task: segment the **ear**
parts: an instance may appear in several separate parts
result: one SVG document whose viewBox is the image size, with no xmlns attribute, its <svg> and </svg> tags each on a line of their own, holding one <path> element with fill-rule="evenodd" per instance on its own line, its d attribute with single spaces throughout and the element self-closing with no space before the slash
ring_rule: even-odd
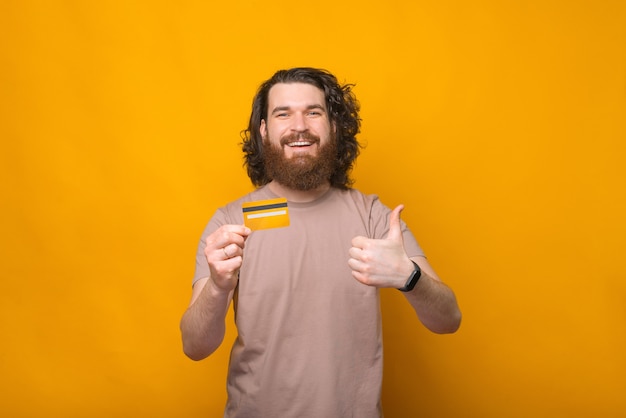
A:
<svg viewBox="0 0 626 418">
<path fill-rule="evenodd" d="M 265 139 L 267 135 L 267 130 L 266 123 L 264 119 L 262 119 L 259 128 L 262 139 Z"/>
</svg>

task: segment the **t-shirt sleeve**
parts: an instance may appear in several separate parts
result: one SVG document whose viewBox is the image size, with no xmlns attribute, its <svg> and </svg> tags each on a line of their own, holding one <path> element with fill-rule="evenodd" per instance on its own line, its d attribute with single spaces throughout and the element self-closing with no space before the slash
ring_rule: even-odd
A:
<svg viewBox="0 0 626 418">
<path fill-rule="evenodd" d="M 370 217 L 370 229 L 372 232 L 372 238 L 379 239 L 384 239 L 387 235 L 389 231 L 389 226 L 391 210 L 386 206 L 385 206 L 376 196 L 372 202 L 372 207 Z M 405 250 L 409 257 L 421 256 L 425 256 L 424 253 L 413 234 L 405 222 L 401 218 L 401 225 Z"/>
<path fill-rule="evenodd" d="M 222 207 L 218 208 L 206 226 L 201 236 L 196 253 L 196 258 L 195 271 L 192 284 L 199 280 L 210 276 L 210 272 L 204 251 L 206 247 L 206 238 L 220 227 L 227 224 L 238 225 L 243 225 L 243 215 L 240 204 L 244 201 L 267 198 L 265 194 L 259 194 L 253 195 L 252 193 L 242 198 L 232 202 Z"/>
<path fill-rule="evenodd" d="M 199 280 L 210 276 L 209 266 L 204 251 L 206 247 L 206 238 L 221 226 L 228 223 L 226 214 L 224 209 L 220 208 L 215 213 L 206 226 L 199 241 L 196 256 L 195 271 L 192 284 Z"/>
</svg>

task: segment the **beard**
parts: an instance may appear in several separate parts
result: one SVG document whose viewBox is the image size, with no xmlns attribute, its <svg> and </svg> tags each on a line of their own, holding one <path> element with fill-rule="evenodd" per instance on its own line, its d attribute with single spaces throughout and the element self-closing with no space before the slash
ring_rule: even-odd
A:
<svg viewBox="0 0 626 418">
<path fill-rule="evenodd" d="M 328 183 L 337 166 L 337 148 L 335 134 L 331 133 L 328 143 L 321 145 L 320 138 L 309 133 L 288 135 L 282 138 L 279 146 L 275 146 L 268 140 L 263 140 L 264 163 L 267 176 L 278 183 L 291 189 L 302 191 L 312 190 Z M 316 156 L 305 154 L 287 158 L 283 151 L 286 144 L 299 139 L 305 139 L 319 144 L 318 152 Z"/>
</svg>

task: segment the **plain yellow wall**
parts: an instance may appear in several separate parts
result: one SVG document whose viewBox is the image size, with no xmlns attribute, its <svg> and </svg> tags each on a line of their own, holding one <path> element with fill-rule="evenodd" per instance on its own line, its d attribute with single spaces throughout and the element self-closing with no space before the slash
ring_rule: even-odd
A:
<svg viewBox="0 0 626 418">
<path fill-rule="evenodd" d="M 362 104 L 364 150 L 354 173 L 361 191 L 379 194 L 386 205 L 406 204 L 405 217 L 443 279 L 455 289 L 465 317 L 461 330 L 451 337 L 428 334 L 397 291 L 383 291 L 386 362 L 383 399 L 387 417 L 626 417 L 626 262 L 626 192 L 626 4 L 622 1 L 331 1 L 280 3 L 251 1 L 8 1 L 0 4 L 0 173 L 1 179 L 0 414 L 9 417 L 219 417 L 225 400 L 225 373 L 232 326 L 228 329 L 227 344 L 210 358 L 197 364 L 183 357 L 177 323 L 188 302 L 197 239 L 215 208 L 252 189 L 240 163 L 239 133 L 245 126 L 254 89 L 277 69 L 299 65 L 325 67 L 352 84 Z"/>
</svg>

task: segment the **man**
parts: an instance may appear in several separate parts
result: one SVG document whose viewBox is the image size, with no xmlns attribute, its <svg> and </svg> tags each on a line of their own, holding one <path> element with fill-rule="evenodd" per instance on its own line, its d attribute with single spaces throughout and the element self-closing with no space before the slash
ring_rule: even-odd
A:
<svg viewBox="0 0 626 418">
<path fill-rule="evenodd" d="M 195 361 L 205 358 L 219 347 L 224 337 L 226 312 L 233 302 L 238 336 L 232 348 L 228 375 L 225 417 L 381 417 L 382 344 L 378 288 L 401 289 L 422 323 L 434 333 L 449 333 L 457 331 L 461 318 L 454 294 L 436 275 L 410 231 L 400 218 L 402 204 L 391 211 L 374 196 L 365 195 L 352 188 L 349 172 L 360 150 L 356 135 L 360 128 L 359 107 L 350 85 L 340 86 L 332 73 L 312 68 L 296 68 L 277 72 L 258 89 L 243 144 L 248 173 L 257 190 L 217 211 L 206 227 L 199 245 L 191 302 L 181 321 L 184 352 Z M 288 216 L 288 226 L 251 231 L 244 223 L 243 205 L 264 209 L 266 200 L 287 198 L 286 210 L 270 212 L 284 218 Z"/>
</svg>

